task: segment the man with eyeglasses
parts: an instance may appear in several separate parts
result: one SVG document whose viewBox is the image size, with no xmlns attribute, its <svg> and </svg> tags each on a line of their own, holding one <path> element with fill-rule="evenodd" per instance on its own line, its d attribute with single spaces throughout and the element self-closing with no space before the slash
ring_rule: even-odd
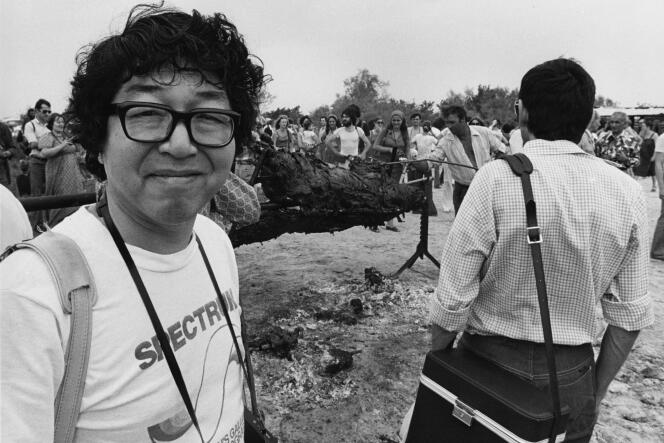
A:
<svg viewBox="0 0 664 443">
<path fill-rule="evenodd" d="M 29 145 L 31 194 L 35 196 L 43 195 L 45 188 L 45 169 L 46 159 L 38 148 L 38 140 L 50 132 L 46 125 L 51 112 L 51 104 L 46 100 L 40 97 L 35 104 L 35 118 L 25 124 L 24 135 Z"/>
<path fill-rule="evenodd" d="M 222 228 L 198 213 L 227 181 L 236 152 L 249 140 L 257 114 L 256 104 L 264 82 L 263 68 L 254 61 L 236 27 L 221 14 L 206 16 L 148 5 L 135 6 L 122 33 L 105 38 L 80 54 L 68 110 L 74 119 L 73 135 L 86 151 L 88 168 L 107 185 L 99 203 L 82 208 L 52 229 L 77 243 L 90 269 L 98 293 L 92 311 L 91 348 L 80 409 L 76 409 L 74 441 L 139 442 L 162 441 L 244 441 L 242 356 L 237 353 L 230 326 L 241 348 L 238 276 L 233 248 Z M 64 350 L 75 326 L 63 311 L 55 285 L 44 262 L 31 250 L 19 249 L 1 262 L 0 338 L 2 342 L 0 365 L 2 441 L 53 441 L 57 396 L 65 368 Z"/>
</svg>

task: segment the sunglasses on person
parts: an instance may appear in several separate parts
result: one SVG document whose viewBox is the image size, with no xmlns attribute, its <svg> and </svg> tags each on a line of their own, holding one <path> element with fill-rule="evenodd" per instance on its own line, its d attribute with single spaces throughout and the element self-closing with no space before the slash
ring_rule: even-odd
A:
<svg viewBox="0 0 664 443">
<path fill-rule="evenodd" d="M 47 115 L 52 113 L 52 111 L 51 110 L 43 109 L 40 111 L 42 114 L 46 114 Z"/>
<path fill-rule="evenodd" d="M 377 121 L 376 120 L 376 124 L 383 124 L 385 123 L 381 120 Z"/>
</svg>

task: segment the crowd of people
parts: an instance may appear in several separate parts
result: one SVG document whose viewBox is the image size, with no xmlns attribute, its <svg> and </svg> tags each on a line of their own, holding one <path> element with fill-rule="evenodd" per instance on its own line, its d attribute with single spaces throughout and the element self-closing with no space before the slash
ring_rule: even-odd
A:
<svg viewBox="0 0 664 443">
<path fill-rule="evenodd" d="M 140 4 L 133 9 L 124 30 L 87 47 L 78 58 L 68 112 L 77 124 L 68 127 L 45 99 L 36 103 L 34 117 L 24 126 L 31 194 L 75 192 L 80 183 L 80 151 L 85 151 L 87 168 L 105 183 L 97 202 L 80 208 L 34 240 L 10 247 L 0 262 L 0 366 L 2 441 L 50 441 L 63 433 L 75 441 L 242 441 L 260 420 L 257 408 L 249 409 L 243 385 L 252 387 L 248 352 L 241 348 L 243 323 L 238 274 L 233 248 L 222 227 L 202 214 L 213 204 L 231 211 L 230 195 L 244 195 L 258 204 L 253 188 L 232 187 L 231 165 L 243 146 L 256 137 L 280 149 L 313 155 L 335 167 L 347 168 L 355 156 L 380 161 L 409 160 L 418 174 L 447 161 L 454 184 L 455 219 L 442 252 L 439 283 L 430 300 L 431 352 L 447 351 L 453 343 L 477 355 L 476 364 L 503 370 L 548 393 L 547 351 L 555 355 L 562 403 L 569 409 L 565 442 L 589 442 L 607 388 L 625 361 L 641 330 L 654 324 L 652 300 L 648 290 L 648 222 L 644 192 L 632 176 L 640 165 L 653 161 L 649 146 L 654 144 L 655 172 L 663 205 L 650 256 L 664 260 L 664 144 L 647 123 L 630 128 L 625 115 L 613 114 L 604 132 L 597 132 L 597 116 L 593 117 L 595 81 L 577 61 L 560 58 L 534 66 L 523 77 L 515 108 L 518 131 L 496 122 L 486 128 L 461 106 L 449 106 L 434 123 L 396 110 L 366 126 L 356 105 L 320 120 L 318 129 L 306 116 L 296 124 L 284 116 L 252 133 L 258 116 L 256 105 L 265 81 L 263 68 L 249 52 L 238 29 L 221 14 L 205 15 Z M 81 264 L 71 291 L 63 294 L 61 266 L 43 258 L 44 247 L 57 241 L 75 245 Z M 537 209 L 536 234 L 528 224 L 522 182 L 501 158 L 507 153 L 524 153 L 534 167 L 530 177 Z M 540 244 L 549 305 L 553 344 L 545 349 L 537 295 L 542 278 L 535 278 L 529 243 Z M 10 201 L 2 189 L 2 241 L 21 242 L 31 230 L 16 199 Z M 593 353 L 598 304 L 608 325 L 596 360 Z M 94 290 L 84 322 L 71 320 L 82 297 Z M 48 220 L 59 220 L 66 214 L 54 210 Z M 394 167 L 393 179 L 403 178 L 402 168 Z M 83 366 L 72 366 L 72 355 L 78 356 Z"/>
<path fill-rule="evenodd" d="M 8 135 L 3 142 L 3 168 L 2 184 L 10 187 L 12 179 L 9 164 L 10 157 L 18 160 L 21 174 L 16 177 L 15 190 L 19 196 L 52 196 L 78 194 L 94 188 L 90 175 L 84 167 L 84 158 L 85 152 L 80 143 L 74 142 L 64 116 L 59 113 L 52 112 L 50 102 L 40 97 L 33 108 L 29 109 L 20 130 L 13 136 L 7 125 L 3 123 L 2 132 Z M 30 214 L 31 223 L 36 230 L 43 230 L 48 226 L 54 226 L 78 208 L 58 208 L 47 211 L 35 211 Z"/>
</svg>

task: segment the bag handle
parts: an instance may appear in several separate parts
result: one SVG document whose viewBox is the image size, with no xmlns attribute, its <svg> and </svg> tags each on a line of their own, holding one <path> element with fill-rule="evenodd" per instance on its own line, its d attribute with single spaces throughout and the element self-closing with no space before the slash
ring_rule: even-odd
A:
<svg viewBox="0 0 664 443">
<path fill-rule="evenodd" d="M 526 211 L 526 231 L 527 241 L 530 246 L 536 283 L 539 307 L 545 343 L 545 350 L 549 374 L 550 388 L 552 399 L 554 419 L 549 438 L 550 443 L 555 443 L 557 425 L 561 418 L 561 405 L 559 393 L 559 388 L 554 351 L 547 292 L 541 251 L 542 237 L 541 230 L 538 224 L 536 208 L 530 177 L 533 170 L 533 166 L 528 157 L 521 153 L 510 155 L 502 157 L 509 165 L 513 172 L 521 178 Z"/>
</svg>

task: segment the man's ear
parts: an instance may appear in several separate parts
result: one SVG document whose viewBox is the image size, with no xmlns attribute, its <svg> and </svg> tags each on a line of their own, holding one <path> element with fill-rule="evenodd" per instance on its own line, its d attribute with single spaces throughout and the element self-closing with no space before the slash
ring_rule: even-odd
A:
<svg viewBox="0 0 664 443">
<path fill-rule="evenodd" d="M 518 117 L 519 125 L 522 129 L 527 127 L 528 119 L 528 110 L 524 107 L 523 102 L 520 98 L 518 101 Z"/>
<path fill-rule="evenodd" d="M 528 126 L 528 118 L 529 116 L 528 111 L 523 104 L 523 102 L 520 98 L 518 101 L 519 111 L 518 119 L 523 141 L 524 144 L 528 141 L 533 140 L 537 137 L 533 135 Z"/>
</svg>

